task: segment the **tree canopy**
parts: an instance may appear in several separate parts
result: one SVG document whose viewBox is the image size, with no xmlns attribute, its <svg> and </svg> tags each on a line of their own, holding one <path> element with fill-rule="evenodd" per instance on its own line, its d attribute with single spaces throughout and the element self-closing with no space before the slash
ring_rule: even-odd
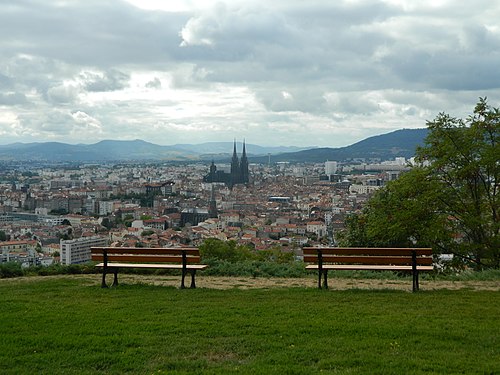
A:
<svg viewBox="0 0 500 375">
<path fill-rule="evenodd" d="M 376 193 L 361 214 L 349 217 L 346 222 L 347 229 L 339 238 L 344 245 L 371 246 L 432 246 L 436 252 L 453 253 L 463 260 L 472 262 L 478 268 L 489 267 L 500 268 L 499 214 L 500 208 L 499 188 L 500 168 L 500 110 L 488 105 L 486 98 L 480 98 L 472 114 L 466 119 L 455 118 L 441 112 L 434 120 L 427 123 L 429 132 L 424 144 L 417 149 L 416 164 L 411 170 Z"/>
</svg>

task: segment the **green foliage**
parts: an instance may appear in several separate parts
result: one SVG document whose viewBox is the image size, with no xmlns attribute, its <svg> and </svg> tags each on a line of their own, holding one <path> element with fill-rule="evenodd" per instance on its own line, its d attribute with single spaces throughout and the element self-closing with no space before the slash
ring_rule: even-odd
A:
<svg viewBox="0 0 500 375">
<path fill-rule="evenodd" d="M 0 241 L 7 241 L 8 237 L 6 233 L 4 232 L 6 231 L 0 231 Z"/>
<path fill-rule="evenodd" d="M 149 236 L 155 233 L 155 231 L 150 229 L 149 230 L 145 230 L 141 232 L 141 235 L 142 237 Z"/>
<path fill-rule="evenodd" d="M 65 218 L 61 223 L 61 225 L 71 226 L 71 224 L 69 220 Z"/>
<path fill-rule="evenodd" d="M 445 215 L 436 215 L 438 210 L 436 197 L 439 192 L 438 187 L 435 183 L 427 178 L 427 173 L 424 169 L 416 167 L 402 175 L 398 180 L 389 182 L 387 186 L 374 194 L 361 214 L 349 216 L 345 221 L 347 230 L 338 236 L 339 243 L 346 246 L 401 247 L 415 246 L 426 247 L 435 245 L 437 241 L 443 241 L 446 237 L 448 243 L 451 239 L 449 234 L 445 230 L 447 224 Z"/>
<path fill-rule="evenodd" d="M 491 267 L 500 268 L 500 165 L 498 156 L 500 152 L 500 110 L 487 105 L 486 99 L 480 99 L 472 115 L 465 120 L 453 118 L 442 113 L 433 121 L 428 123 L 429 132 L 424 145 L 417 150 L 417 158 L 421 163 L 374 195 L 362 214 L 350 217 L 346 221 L 347 230 L 338 236 L 340 244 L 350 246 L 432 246 L 437 252 L 454 253 L 460 260 L 473 262 L 476 268 Z"/>
<path fill-rule="evenodd" d="M 200 254 L 203 260 L 210 259 L 224 260 L 230 262 L 236 262 L 246 260 L 253 259 L 254 255 L 249 247 L 242 245 L 238 245 L 235 240 L 225 241 L 213 238 L 210 238 L 205 240 L 203 244 L 199 246 Z"/>
<path fill-rule="evenodd" d="M 203 271 L 203 275 L 211 276 L 258 277 L 283 277 L 292 278 L 310 276 L 310 272 L 306 272 L 303 262 L 278 263 L 259 260 L 247 260 L 235 262 L 231 262 L 226 260 L 219 260 L 214 258 L 210 258 L 203 262 L 209 265 L 207 269 Z"/>
<path fill-rule="evenodd" d="M 0 282 L 2 324 L 0 328 L 0 373 L 5 374 L 188 374 L 216 374 L 231 373 L 254 374 L 370 373 L 384 374 L 431 373 L 435 374 L 464 373 L 496 374 L 500 372 L 498 339 L 500 330 L 497 320 L 500 303 L 499 292 L 456 290 L 427 291 L 415 294 L 397 291 L 352 290 L 331 292 L 300 288 L 287 288 L 243 290 L 226 290 L 204 289 L 186 290 L 141 284 L 125 285 L 110 289 L 100 289 L 98 277 L 84 278 L 63 277 L 58 279 L 26 279 L 14 282 L 7 280 Z"/>
<path fill-rule="evenodd" d="M 232 276 L 271 277 L 300 277 L 306 274 L 303 262 L 296 262 L 293 253 L 286 253 L 277 248 L 261 251 L 255 251 L 247 246 L 239 245 L 233 240 L 227 241 L 223 241 L 213 238 L 205 240 L 199 248 L 203 263 L 210 265 L 203 273 L 205 275 Z"/>
<path fill-rule="evenodd" d="M 23 275 L 23 271 L 20 263 L 12 262 L 8 262 L 6 263 L 0 263 L 0 278 L 7 278 L 18 277 Z"/>
<path fill-rule="evenodd" d="M 256 251 L 256 259 L 265 262 L 277 263 L 281 264 L 286 263 L 295 263 L 295 255 L 290 252 L 284 252 L 280 247 L 271 248 L 271 249 Z"/>
<path fill-rule="evenodd" d="M 134 220 L 134 218 L 132 214 L 127 214 L 123 219 L 123 224 L 127 227 L 131 227 L 132 223 Z"/>
<path fill-rule="evenodd" d="M 438 184 L 440 189 L 439 202 L 439 209 L 449 217 L 448 224 L 449 232 L 458 235 L 461 240 L 448 244 L 453 252 L 473 260 L 477 267 L 500 267 L 500 165 L 499 161 L 500 149 L 500 109 L 490 107 L 485 99 L 481 98 L 475 108 L 473 114 L 465 120 L 453 118 L 443 113 L 427 125 L 430 131 L 426 141 L 426 145 L 418 150 L 419 158 L 431 163 L 426 169 L 430 178 Z"/>
<path fill-rule="evenodd" d="M 39 276 L 81 274 L 91 274 L 99 272 L 92 263 L 84 264 L 75 264 L 67 265 L 55 264 L 48 266 L 33 266 L 25 268 L 22 268 L 20 263 L 14 262 L 10 262 L 6 263 L 0 263 L 0 278 L 13 278 L 23 276 L 33 276 L 37 275 Z"/>
<path fill-rule="evenodd" d="M 101 222 L 101 225 L 107 229 L 108 230 L 110 230 L 113 226 L 113 224 L 109 217 L 104 217 Z"/>
<path fill-rule="evenodd" d="M 69 213 L 67 209 L 63 208 L 58 208 L 60 209 L 54 209 L 49 212 L 50 215 L 65 215 Z"/>
</svg>

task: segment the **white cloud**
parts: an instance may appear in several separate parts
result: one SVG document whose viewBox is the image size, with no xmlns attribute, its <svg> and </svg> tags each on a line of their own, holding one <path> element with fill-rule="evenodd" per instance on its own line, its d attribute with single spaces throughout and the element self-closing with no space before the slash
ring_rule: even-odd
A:
<svg viewBox="0 0 500 375">
<path fill-rule="evenodd" d="M 39 0 L 18 0 L 15 5 L 0 4 L 0 82 L 0 142 L 57 140 L 76 143 L 97 141 L 101 139 L 143 139 L 161 144 L 231 140 L 236 137 L 263 144 L 342 146 L 372 135 L 405 127 L 422 127 L 442 110 L 456 116 L 467 116 L 480 96 L 487 96 L 494 107 L 500 104 L 500 3 L 484 0 L 467 3 L 456 0 L 440 1 L 380 0 L 302 1 L 272 2 L 261 0 L 216 1 L 188 0 L 169 2 L 152 0 L 103 2 L 99 0 L 76 0 L 64 3 Z"/>
</svg>

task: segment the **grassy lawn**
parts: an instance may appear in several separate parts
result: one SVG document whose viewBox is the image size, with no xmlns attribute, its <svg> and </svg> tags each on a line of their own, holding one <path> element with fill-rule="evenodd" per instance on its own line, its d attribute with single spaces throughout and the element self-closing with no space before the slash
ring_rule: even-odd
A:
<svg viewBox="0 0 500 375">
<path fill-rule="evenodd" d="M 460 290 L 423 291 L 415 294 L 401 291 L 371 290 L 323 291 L 312 288 L 241 289 L 220 290 L 211 289 L 181 290 L 172 287 L 130 284 L 111 289 L 101 289 L 95 277 L 81 278 L 64 276 L 57 278 L 0 280 L 0 374 L 62 373 L 67 374 L 101 373 L 110 374 L 254 373 L 267 374 L 337 373 L 403 374 L 414 373 L 500 373 L 500 296 L 499 292 Z"/>
</svg>

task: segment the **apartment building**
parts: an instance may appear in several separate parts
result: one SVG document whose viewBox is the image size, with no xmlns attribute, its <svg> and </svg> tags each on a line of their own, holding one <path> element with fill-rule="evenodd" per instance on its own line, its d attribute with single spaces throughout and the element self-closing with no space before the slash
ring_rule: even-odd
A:
<svg viewBox="0 0 500 375">
<path fill-rule="evenodd" d="M 104 246 L 108 246 L 108 239 L 105 237 L 94 236 L 92 237 L 84 237 L 76 239 L 70 240 L 61 240 L 60 245 L 60 263 L 66 265 L 83 263 L 87 262 L 91 260 L 91 247 Z"/>
</svg>

